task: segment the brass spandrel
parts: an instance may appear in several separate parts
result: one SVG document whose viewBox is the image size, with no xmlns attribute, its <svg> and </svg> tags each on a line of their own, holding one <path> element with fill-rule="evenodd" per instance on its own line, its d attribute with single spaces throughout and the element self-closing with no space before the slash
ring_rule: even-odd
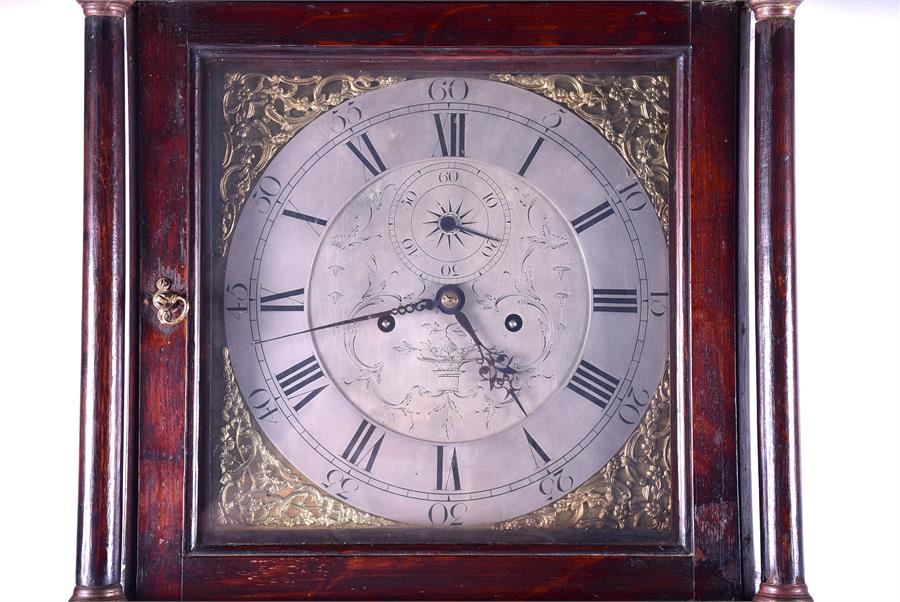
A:
<svg viewBox="0 0 900 602">
<path fill-rule="evenodd" d="M 527 515 L 494 525 L 498 529 L 548 528 L 603 529 L 616 530 L 635 529 L 668 530 L 672 527 L 671 425 L 671 405 L 669 367 L 667 362 L 663 379 L 649 403 L 649 407 L 635 430 L 618 453 L 597 473 L 580 486 L 560 499 Z"/>
<path fill-rule="evenodd" d="M 225 396 L 222 412 L 223 425 L 221 429 L 217 446 L 220 473 L 217 512 L 219 523 L 225 525 L 289 527 L 380 527 L 393 525 L 397 523 L 361 511 L 325 493 L 308 479 L 285 463 L 273 452 L 253 422 L 235 379 L 227 347 L 223 353 Z"/>
<path fill-rule="evenodd" d="M 647 191 L 658 217 L 667 243 L 669 226 L 669 169 L 667 151 L 669 128 L 669 78 L 664 75 L 636 75 L 576 76 L 563 74 L 533 75 L 498 74 L 491 77 L 496 80 L 536 92 L 566 107 L 600 132 L 618 151 L 632 169 Z"/>
<path fill-rule="evenodd" d="M 223 171 L 219 186 L 222 203 L 221 239 L 219 243 L 220 255 L 225 256 L 239 214 L 255 181 L 278 151 L 301 129 L 323 113 L 345 101 L 364 93 L 404 80 L 397 76 L 332 75 L 326 76 L 316 75 L 307 77 L 276 75 L 228 73 L 225 77 L 224 94 L 222 104 L 226 125 L 224 133 L 226 146 L 222 163 Z"/>
</svg>

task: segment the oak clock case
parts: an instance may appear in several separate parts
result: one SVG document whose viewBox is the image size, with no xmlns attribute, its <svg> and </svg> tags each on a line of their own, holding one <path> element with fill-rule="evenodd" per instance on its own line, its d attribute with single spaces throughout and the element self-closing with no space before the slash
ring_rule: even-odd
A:
<svg viewBox="0 0 900 602">
<path fill-rule="evenodd" d="M 668 76 L 604 72 L 598 60 L 591 71 L 545 74 L 449 69 L 434 71 L 315 62 L 316 68 L 261 61 L 209 66 L 201 111 L 206 144 L 202 245 L 204 355 L 199 409 L 198 544 L 356 542 L 673 542 L 675 534 L 670 366 L 673 327 L 669 249 Z"/>
</svg>

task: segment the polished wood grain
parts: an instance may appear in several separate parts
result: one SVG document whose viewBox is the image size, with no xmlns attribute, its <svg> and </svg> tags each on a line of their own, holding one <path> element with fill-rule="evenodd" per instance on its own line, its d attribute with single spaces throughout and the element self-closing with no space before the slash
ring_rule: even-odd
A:
<svg viewBox="0 0 900 602">
<path fill-rule="evenodd" d="M 741 167 L 739 136 L 742 8 L 731 4 L 691 4 L 678 2 L 522 3 L 411 3 L 147 2 L 136 3 L 128 15 L 133 80 L 131 113 L 134 123 L 132 172 L 135 198 L 137 288 L 145 297 L 159 276 L 167 276 L 193 298 L 200 294 L 202 255 L 199 239 L 201 156 L 196 134 L 198 57 L 253 50 L 253 57 L 282 56 L 292 47 L 343 52 L 348 64 L 369 65 L 389 51 L 426 61 L 471 55 L 540 70 L 548 51 L 575 58 L 601 51 L 608 57 L 633 51 L 651 69 L 667 68 L 673 80 L 671 124 L 672 205 L 673 281 L 678 283 L 677 325 L 685 331 L 673 344 L 673 397 L 685 422 L 676 437 L 677 539 L 665 546 L 417 545 L 304 545 L 203 547 L 190 536 L 195 526 L 191 419 L 197 398 L 197 350 L 202 348 L 196 314 L 176 327 L 159 326 L 150 307 L 140 305 L 134 371 L 137 436 L 132 544 L 125 555 L 128 595 L 139 599 L 220 598 L 331 599 L 398 598 L 467 599 L 515 598 L 526 599 L 730 599 L 745 592 L 748 557 L 742 554 L 741 514 L 749 505 L 738 477 L 738 332 L 741 309 L 738 294 L 739 175 Z"/>
<path fill-rule="evenodd" d="M 125 122 L 124 27 L 121 17 L 87 16 L 85 20 L 85 136 L 82 361 L 78 527 L 77 532 L 76 586 L 72 598 L 80 600 L 121 598 L 122 436 L 124 376 L 125 278 Z"/>
<path fill-rule="evenodd" d="M 188 55 L 185 43 L 184 4 L 141 2 L 134 6 L 130 19 L 131 59 L 135 63 L 131 91 L 131 114 L 134 121 L 132 166 L 138 226 L 136 246 L 137 281 L 144 299 L 139 312 L 137 397 L 135 401 L 139 441 L 136 453 L 137 488 L 135 499 L 133 567 L 134 582 L 125 584 L 130 597 L 158 600 L 181 598 L 185 524 L 184 474 L 187 469 L 185 454 L 185 424 L 189 392 L 189 331 L 193 323 L 192 316 L 175 326 L 161 325 L 153 307 L 146 301 L 160 276 L 169 277 L 176 290 L 187 290 L 190 240 L 188 207 L 190 184 L 190 163 Z"/>
<path fill-rule="evenodd" d="M 811 600 L 804 579 L 803 565 L 798 415 L 795 245 L 794 118 L 794 18 L 777 16 L 758 20 L 756 26 L 756 202 L 755 206 L 758 411 L 762 580 L 756 600 Z"/>
<path fill-rule="evenodd" d="M 692 435 L 690 443 L 694 474 L 693 484 L 695 587 L 699 597 L 726 599 L 741 594 L 742 564 L 753 560 L 742 555 L 740 513 L 749 493 L 740 489 L 738 465 L 738 321 L 744 310 L 738 303 L 738 229 L 743 217 L 738 211 L 742 159 L 740 155 L 740 106 L 742 43 L 742 8 L 735 3 L 715 8 L 695 5 L 693 13 L 692 76 L 690 83 L 690 229 L 689 233 L 691 320 L 690 334 Z"/>
</svg>

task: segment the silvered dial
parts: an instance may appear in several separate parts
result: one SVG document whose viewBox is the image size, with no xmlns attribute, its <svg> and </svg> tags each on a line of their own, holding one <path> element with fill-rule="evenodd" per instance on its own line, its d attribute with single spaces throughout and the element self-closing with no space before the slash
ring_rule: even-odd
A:
<svg viewBox="0 0 900 602">
<path fill-rule="evenodd" d="M 555 501 L 599 470 L 627 439 L 661 379 L 668 350 L 668 254 L 661 226 L 639 182 L 620 156 L 591 126 L 547 99 L 509 85 L 473 78 L 413 80 L 363 95 L 308 124 L 278 153 L 256 184 L 239 219 L 228 256 L 224 302 L 226 334 L 236 377 L 247 405 L 264 433 L 289 462 L 328 492 L 368 512 L 409 524 L 443 526 L 484 524 L 513 518 Z"/>
</svg>

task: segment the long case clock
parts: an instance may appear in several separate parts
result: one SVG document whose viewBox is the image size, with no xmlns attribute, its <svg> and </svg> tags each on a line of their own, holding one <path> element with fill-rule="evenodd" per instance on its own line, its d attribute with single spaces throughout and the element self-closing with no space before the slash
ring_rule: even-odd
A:
<svg viewBox="0 0 900 602">
<path fill-rule="evenodd" d="M 793 248 L 793 2 L 716 2 L 402 3 L 80 1 L 86 16 L 85 318 L 77 578 L 73 599 L 746 599 L 810 599 L 803 579 L 796 414 Z M 758 387 L 762 583 L 756 584 L 751 510 L 748 390 Z M 756 19 L 756 203 L 748 200 L 750 8 Z M 758 375 L 748 373 L 747 305 L 756 299 Z M 756 291 L 747 286 L 750 261 L 756 261 Z M 756 208 L 755 233 L 746 231 L 750 208 Z"/>
</svg>

